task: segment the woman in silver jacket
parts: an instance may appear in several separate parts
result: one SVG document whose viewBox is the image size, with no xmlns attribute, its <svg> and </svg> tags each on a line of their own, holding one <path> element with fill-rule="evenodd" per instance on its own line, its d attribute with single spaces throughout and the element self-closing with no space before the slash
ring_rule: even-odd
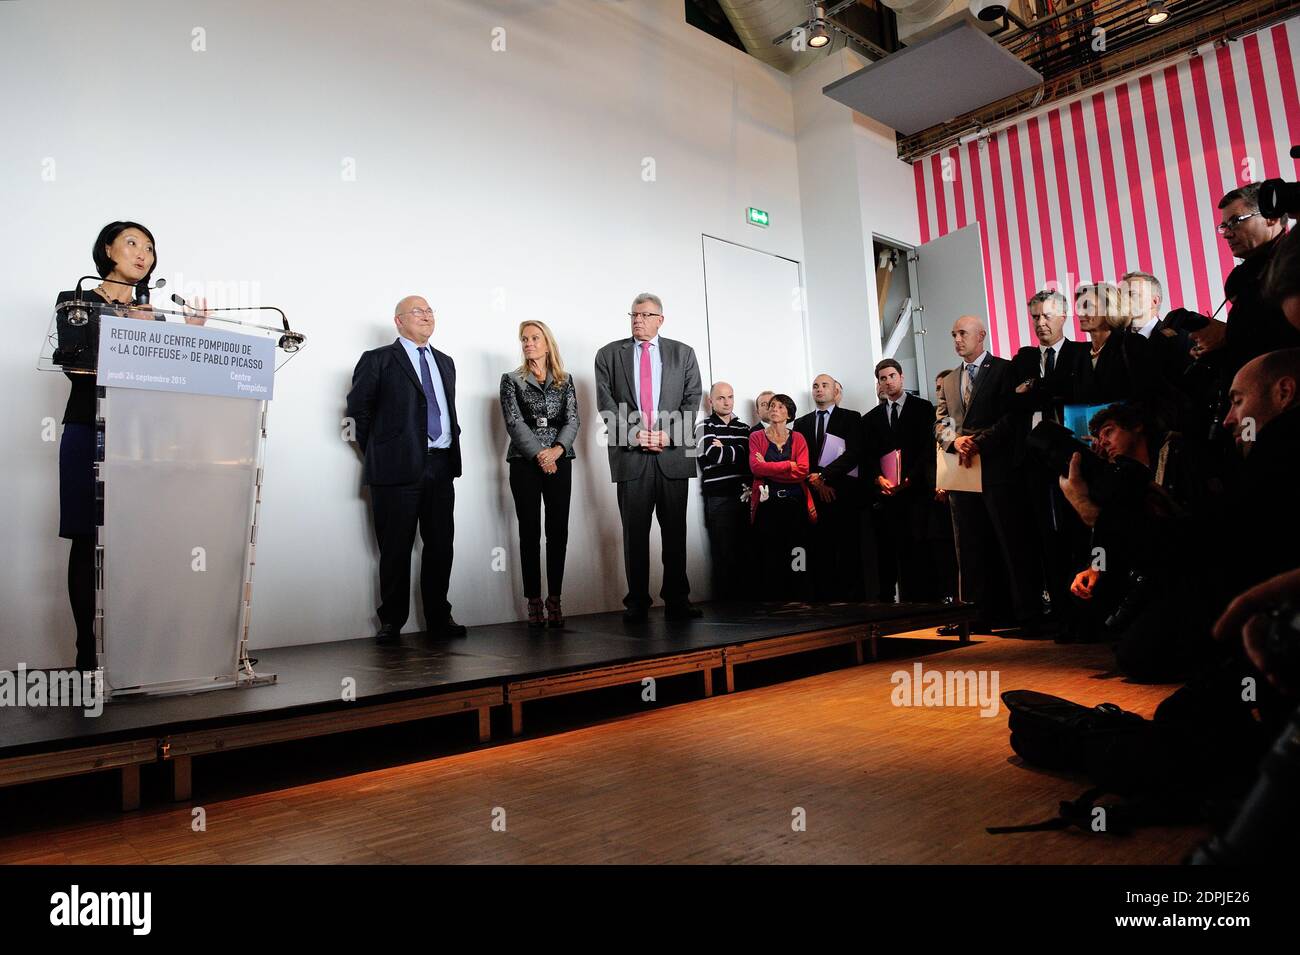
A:
<svg viewBox="0 0 1300 955">
<path fill-rule="evenodd" d="M 571 484 L 571 464 L 580 423 L 573 377 L 566 373 L 551 329 L 539 321 L 524 321 L 519 330 L 523 361 L 520 367 L 501 376 L 500 393 L 502 411 L 510 441 L 506 456 L 509 467 L 509 479 L 518 519 L 521 568 L 530 627 L 563 627 L 561 596 L 566 552 Z M 543 607 L 541 596 L 540 563 L 541 509 L 545 507 L 546 560 L 548 596 Z"/>
</svg>

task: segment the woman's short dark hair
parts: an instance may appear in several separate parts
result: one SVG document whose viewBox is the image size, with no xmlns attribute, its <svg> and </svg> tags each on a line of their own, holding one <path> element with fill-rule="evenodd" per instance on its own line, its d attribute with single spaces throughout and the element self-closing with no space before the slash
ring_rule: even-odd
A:
<svg viewBox="0 0 1300 955">
<path fill-rule="evenodd" d="M 795 418 L 797 413 L 795 404 L 791 398 L 787 395 L 778 393 L 773 395 L 769 401 L 769 409 L 772 402 L 779 402 L 784 406 L 787 412 L 788 418 L 792 422 Z"/>
<path fill-rule="evenodd" d="M 154 249 L 154 262 L 144 280 L 149 280 L 157 263 L 157 246 L 152 232 L 142 224 L 132 221 L 115 221 L 104 226 L 97 237 L 92 254 L 98 275 L 105 279 L 113 270 L 116 264 L 108 254 L 107 249 L 121 233 L 129 229 L 137 229 L 145 235 Z"/>
</svg>

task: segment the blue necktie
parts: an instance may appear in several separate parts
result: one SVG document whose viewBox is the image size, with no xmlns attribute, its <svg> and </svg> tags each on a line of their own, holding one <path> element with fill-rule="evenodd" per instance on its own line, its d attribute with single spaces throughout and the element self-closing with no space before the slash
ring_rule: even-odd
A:
<svg viewBox="0 0 1300 955">
<path fill-rule="evenodd" d="M 441 411 L 435 392 L 425 347 L 419 347 L 421 380 L 427 401 L 427 432 L 430 439 L 435 442 L 442 436 Z"/>
</svg>

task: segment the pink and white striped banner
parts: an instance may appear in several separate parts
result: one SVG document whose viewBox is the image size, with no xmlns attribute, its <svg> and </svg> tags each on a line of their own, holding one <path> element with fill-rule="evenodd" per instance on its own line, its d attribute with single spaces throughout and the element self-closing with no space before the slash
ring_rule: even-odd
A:
<svg viewBox="0 0 1300 955">
<path fill-rule="evenodd" d="M 1137 268 L 1162 278 L 1166 292 L 1165 309 L 1184 307 L 1209 312 L 1221 303 L 1223 281 L 1235 262 L 1216 232 L 1218 199 L 1236 185 L 1273 177 L 1298 178 L 1300 163 L 1289 158 L 1289 146 L 1300 142 L 1300 102 L 1293 51 L 1300 51 L 1299 17 L 1058 107 L 1000 130 L 984 144 L 972 143 L 942 151 L 913 162 L 922 243 L 977 221 L 983 237 L 985 281 L 990 320 L 991 351 L 1006 358 L 1033 339 L 1024 303 L 1036 290 L 1049 287 L 1071 290 L 1081 281 L 1114 280 Z"/>
</svg>

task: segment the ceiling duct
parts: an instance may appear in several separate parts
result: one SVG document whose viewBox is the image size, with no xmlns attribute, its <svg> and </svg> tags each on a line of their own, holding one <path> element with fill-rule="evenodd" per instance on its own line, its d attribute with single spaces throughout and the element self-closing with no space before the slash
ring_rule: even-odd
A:
<svg viewBox="0 0 1300 955">
<path fill-rule="evenodd" d="M 965 12 L 969 5 L 969 0 L 880 0 L 884 5 L 892 9 L 897 17 L 898 40 L 906 45 L 914 34 L 921 33 L 934 24 L 948 17 Z"/>
<path fill-rule="evenodd" d="M 793 73 L 811 64 L 832 51 L 844 48 L 845 39 L 832 30 L 832 42 L 818 50 L 795 51 L 789 42 L 778 45 L 773 44 L 772 39 L 809 20 L 810 6 L 807 0 L 719 0 L 719 5 L 727 16 L 748 53 L 765 63 L 787 73 Z"/>
</svg>

